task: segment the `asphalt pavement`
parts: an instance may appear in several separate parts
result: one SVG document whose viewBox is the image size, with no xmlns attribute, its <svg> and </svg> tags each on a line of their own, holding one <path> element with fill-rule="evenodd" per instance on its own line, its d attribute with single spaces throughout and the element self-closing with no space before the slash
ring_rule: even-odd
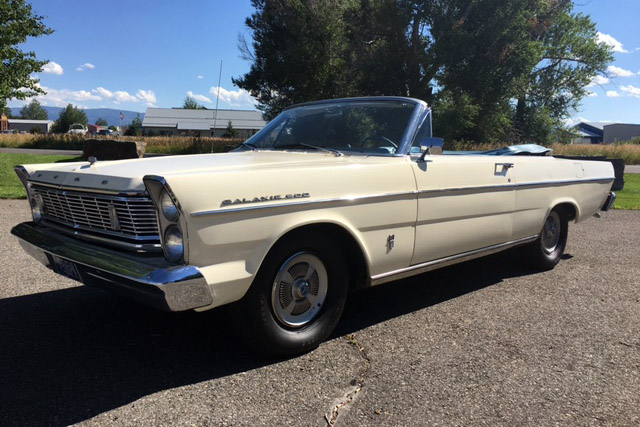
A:
<svg viewBox="0 0 640 427">
<path fill-rule="evenodd" d="M 27 202 L 0 200 L 0 261 L 3 267 L 0 279 L 0 425 L 144 425 L 287 426 L 441 426 L 640 426 L 640 211 L 613 211 L 570 227 L 568 248 L 563 260 L 552 272 L 534 273 L 523 267 L 517 252 L 504 253 L 352 294 L 342 320 L 332 338 L 307 355 L 283 360 L 264 359 L 252 353 L 238 341 L 227 320 L 225 308 L 204 313 L 164 313 L 120 299 L 102 291 L 81 286 L 52 273 L 25 254 L 9 232 L 11 225 L 29 218 Z"/>
</svg>

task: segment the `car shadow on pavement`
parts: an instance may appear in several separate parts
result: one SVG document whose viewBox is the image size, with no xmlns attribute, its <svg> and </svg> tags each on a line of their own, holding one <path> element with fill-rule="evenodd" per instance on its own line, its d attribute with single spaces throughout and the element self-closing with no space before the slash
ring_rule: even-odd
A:
<svg viewBox="0 0 640 427">
<path fill-rule="evenodd" d="M 99 290 L 85 287 L 75 287 L 66 289 L 0 300 L 0 425 L 67 425 L 79 422 L 156 392 L 222 377 L 264 366 L 274 362 L 254 354 L 238 342 L 223 310 L 218 309 L 203 313 L 165 313 L 121 299 Z M 367 327 L 500 282 L 505 278 L 529 273 L 515 266 L 507 253 L 414 277 L 357 293 L 353 296 L 333 337 L 355 332 Z"/>
<path fill-rule="evenodd" d="M 350 296 L 341 321 L 331 338 L 352 333 L 375 324 L 435 305 L 498 283 L 507 278 L 517 277 L 536 273 L 526 267 L 518 250 L 511 250 L 486 257 L 440 269 L 360 291 Z"/>
</svg>

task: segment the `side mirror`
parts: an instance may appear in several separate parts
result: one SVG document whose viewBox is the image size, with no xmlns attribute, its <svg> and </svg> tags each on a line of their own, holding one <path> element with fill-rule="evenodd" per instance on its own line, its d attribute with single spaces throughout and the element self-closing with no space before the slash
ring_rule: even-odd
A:
<svg viewBox="0 0 640 427">
<path fill-rule="evenodd" d="M 444 141 L 443 138 L 433 137 L 426 137 L 421 140 L 421 145 L 420 143 L 422 153 L 418 161 L 423 162 L 426 155 L 429 154 L 434 155 L 438 155 L 442 154 Z"/>
</svg>

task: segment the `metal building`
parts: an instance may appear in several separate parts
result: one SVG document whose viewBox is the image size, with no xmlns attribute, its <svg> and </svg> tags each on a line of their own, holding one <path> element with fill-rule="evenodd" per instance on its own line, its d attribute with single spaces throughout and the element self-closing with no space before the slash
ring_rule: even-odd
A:
<svg viewBox="0 0 640 427">
<path fill-rule="evenodd" d="M 34 131 L 34 129 L 38 129 L 34 132 L 46 133 L 50 133 L 52 127 L 55 121 L 49 120 L 39 120 L 19 119 L 15 119 L 11 118 L 8 119 L 9 125 L 9 129 L 18 132 L 24 132 L 29 133 Z"/>
<path fill-rule="evenodd" d="M 607 123 L 597 122 L 581 122 L 574 126 L 573 130 L 578 136 L 572 140 L 572 143 L 577 144 L 601 144 L 603 141 L 603 137 L 604 127 Z"/>
<path fill-rule="evenodd" d="M 251 110 L 233 110 L 221 109 L 217 110 L 169 108 L 148 108 L 145 114 L 142 127 L 145 132 L 151 132 L 168 136 L 178 135 L 193 136 L 212 136 L 221 137 L 225 133 L 229 123 L 236 132 L 238 137 L 246 138 L 252 135 L 266 125 L 259 111 Z"/>
<path fill-rule="evenodd" d="M 608 124 L 604 126 L 604 143 L 611 143 L 629 141 L 636 137 L 640 137 L 640 124 L 626 124 L 617 123 L 613 124 Z"/>
</svg>

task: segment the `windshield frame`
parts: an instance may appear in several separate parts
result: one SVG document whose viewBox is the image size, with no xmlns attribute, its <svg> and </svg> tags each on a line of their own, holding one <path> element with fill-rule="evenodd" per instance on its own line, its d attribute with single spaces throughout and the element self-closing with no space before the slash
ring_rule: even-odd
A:
<svg viewBox="0 0 640 427">
<path fill-rule="evenodd" d="M 284 110 L 275 118 L 268 123 L 265 127 L 255 134 L 244 143 L 244 147 L 252 147 L 253 141 L 261 139 L 265 133 L 271 132 L 281 124 L 283 118 L 282 115 L 287 115 L 297 109 L 345 103 L 352 103 L 357 104 L 373 102 L 391 102 L 396 103 L 401 102 L 413 105 L 413 110 L 404 130 L 402 137 L 398 144 L 398 148 L 395 153 L 378 153 L 362 152 L 345 150 L 344 155 L 363 156 L 374 156 L 399 157 L 408 155 L 414 138 L 419 126 L 423 121 L 429 110 L 427 104 L 423 101 L 417 99 L 405 97 L 391 97 L 381 96 L 379 97 L 368 97 L 346 98 L 317 101 L 300 104 L 295 104 L 288 107 Z M 263 150 L 274 150 L 264 148 L 256 147 L 258 151 Z"/>
</svg>

